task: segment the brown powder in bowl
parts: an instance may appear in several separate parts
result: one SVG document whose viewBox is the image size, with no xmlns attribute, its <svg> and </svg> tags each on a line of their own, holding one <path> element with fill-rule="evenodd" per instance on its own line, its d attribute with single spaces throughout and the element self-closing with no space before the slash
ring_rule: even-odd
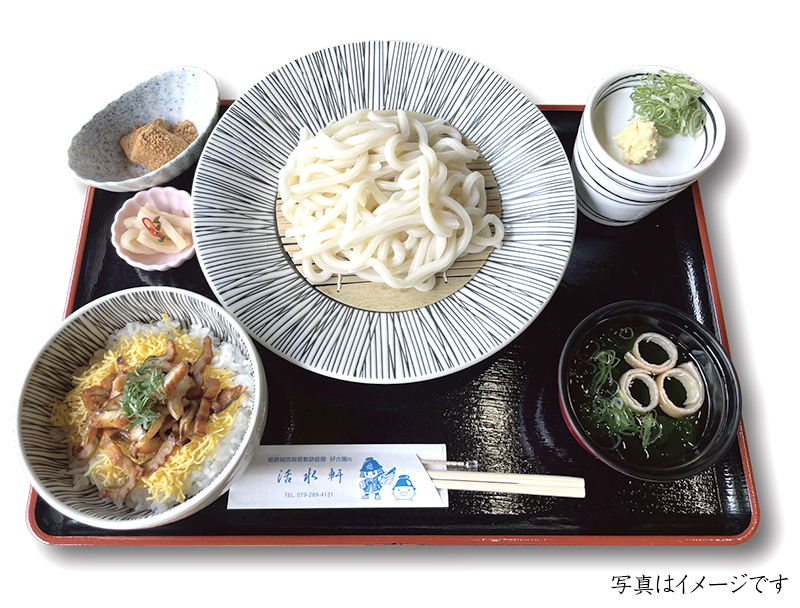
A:
<svg viewBox="0 0 800 608">
<path fill-rule="evenodd" d="M 174 125 L 169 128 L 170 133 L 176 135 L 187 142 L 188 145 L 198 137 L 198 134 L 193 124 L 188 119 Z"/>
<path fill-rule="evenodd" d="M 120 144 L 126 156 L 130 162 L 140 165 L 151 171 L 157 169 L 173 159 L 186 149 L 191 142 L 197 137 L 197 132 L 190 121 L 184 121 L 169 128 L 162 119 L 158 118 L 144 125 L 140 125 L 121 138 Z"/>
</svg>

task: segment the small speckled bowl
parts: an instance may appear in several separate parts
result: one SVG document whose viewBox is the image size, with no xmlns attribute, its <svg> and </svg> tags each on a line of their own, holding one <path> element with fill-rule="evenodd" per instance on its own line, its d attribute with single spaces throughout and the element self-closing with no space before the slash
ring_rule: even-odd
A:
<svg viewBox="0 0 800 608">
<path fill-rule="evenodd" d="M 147 271 L 165 271 L 179 266 L 195 255 L 194 243 L 177 253 L 155 253 L 150 255 L 133 253 L 123 248 L 121 244 L 121 239 L 126 230 L 124 223 L 125 219 L 136 216 L 140 209 L 149 203 L 162 212 L 171 213 L 182 211 L 187 217 L 191 217 L 192 201 L 188 192 L 169 186 L 167 187 L 156 187 L 139 192 L 125 202 L 116 214 L 111 230 L 112 243 L 119 256 L 132 266 Z"/>
<path fill-rule="evenodd" d="M 198 158 L 218 118 L 219 108 L 219 88 L 215 79 L 201 68 L 181 67 L 163 72 L 138 85 L 107 106 L 86 123 L 74 137 L 68 151 L 68 167 L 77 179 L 90 186 L 113 192 L 134 192 L 166 183 L 187 170 Z M 119 140 L 135 127 L 148 123 L 159 117 L 171 126 L 185 120 L 191 121 L 199 135 L 177 158 L 151 172 L 127 160 Z"/>
</svg>

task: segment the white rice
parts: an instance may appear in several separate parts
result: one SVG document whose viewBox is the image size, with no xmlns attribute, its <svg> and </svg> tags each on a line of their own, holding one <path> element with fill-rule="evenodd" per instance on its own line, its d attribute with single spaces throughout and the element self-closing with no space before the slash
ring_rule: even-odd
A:
<svg viewBox="0 0 800 608">
<path fill-rule="evenodd" d="M 189 486 L 185 493 L 187 499 L 203 490 L 226 467 L 238 450 L 248 426 L 253 405 L 253 377 L 245 357 L 234 344 L 220 341 L 209 329 L 198 325 L 192 325 L 185 333 L 201 341 L 206 335 L 211 338 L 215 356 L 209 366 L 216 369 L 229 371 L 232 375 L 232 384 L 246 386 L 243 398 L 239 402 L 238 410 L 232 425 L 227 434 L 218 440 L 214 453 L 209 456 L 201 469 L 192 471 L 188 477 Z M 122 339 L 145 333 L 164 334 L 166 339 L 174 338 L 184 333 L 178 322 L 168 318 L 151 324 L 131 323 L 109 337 L 106 344 L 106 350 L 112 350 Z M 140 484 L 117 506 L 127 506 L 137 511 L 149 510 L 155 512 L 162 512 L 178 504 L 178 499 L 173 496 L 162 502 L 151 499 L 147 489 Z M 72 461 L 71 470 L 76 488 L 84 488 L 94 483 L 91 476 L 87 474 L 90 464 L 78 461 Z M 102 488 L 101 479 L 95 484 L 98 489 Z M 96 356 L 101 358 L 105 351 L 99 351 Z M 97 458 L 103 457 L 100 453 Z"/>
</svg>

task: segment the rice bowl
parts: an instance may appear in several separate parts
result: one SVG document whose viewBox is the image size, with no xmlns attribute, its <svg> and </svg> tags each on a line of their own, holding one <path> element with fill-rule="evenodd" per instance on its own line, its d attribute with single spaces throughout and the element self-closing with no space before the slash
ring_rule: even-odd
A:
<svg viewBox="0 0 800 608">
<path fill-rule="evenodd" d="M 157 287 L 131 289 L 115 293 L 88 304 L 65 319 L 39 353 L 23 385 L 17 416 L 17 442 L 21 460 L 34 489 L 45 501 L 65 515 L 89 525 L 111 529 L 136 529 L 152 527 L 179 520 L 201 509 L 221 496 L 246 466 L 259 443 L 266 419 L 266 385 L 262 363 L 247 333 L 219 305 L 197 294 L 173 288 Z M 97 479 L 87 474 L 90 467 L 87 462 L 76 462 L 65 440 L 66 432 L 51 424 L 55 406 L 74 388 L 73 380 L 76 370 L 85 369 L 97 352 L 102 352 L 125 336 L 156 330 L 172 335 L 177 325 L 180 333 L 195 340 L 208 335 L 213 343 L 214 357 L 209 367 L 217 366 L 247 388 L 236 406 L 230 408 L 232 421 L 226 432 L 216 440 L 209 457 L 204 459 L 201 466 L 187 472 L 181 495 L 155 500 L 150 489 L 138 486 L 122 501 L 99 497 Z"/>
<path fill-rule="evenodd" d="M 163 465 L 168 471 L 161 471 L 162 484 L 154 484 L 144 477 L 124 499 L 116 499 L 119 506 L 125 502 L 136 511 L 145 509 L 161 512 L 196 494 L 206 486 L 234 455 L 244 433 L 252 406 L 252 375 L 238 362 L 244 358 L 233 343 L 216 340 L 209 328 L 193 325 L 184 332 L 175 320 L 166 317 L 152 324 L 132 323 L 110 336 L 104 348 L 97 352 L 86 369 L 74 375 L 76 387 L 68 394 L 68 399 L 55 404 L 51 420 L 67 434 L 67 441 L 72 447 L 79 442 L 74 437 L 84 432 L 88 412 L 80 399 L 80 393 L 92 384 L 92 379 L 104 377 L 111 368 L 118 368 L 117 359 L 124 359 L 131 365 L 126 349 L 133 351 L 146 343 L 157 352 L 167 340 L 176 340 L 184 346 L 200 348 L 203 339 L 207 336 L 212 340 L 214 356 L 208 367 L 215 372 L 230 375 L 232 384 L 244 386 L 245 390 L 235 405 L 236 409 L 217 426 L 214 432 L 183 445 Z M 122 472 L 109 462 L 103 450 L 99 448 L 88 461 L 71 455 L 70 469 L 77 489 L 93 482 L 101 492 L 108 486 L 113 487 Z M 194 457 L 183 458 L 183 467 L 174 462 L 187 451 L 195 453 Z M 157 469 L 149 477 L 159 476 Z M 133 360 L 134 366 L 142 362 Z"/>
</svg>

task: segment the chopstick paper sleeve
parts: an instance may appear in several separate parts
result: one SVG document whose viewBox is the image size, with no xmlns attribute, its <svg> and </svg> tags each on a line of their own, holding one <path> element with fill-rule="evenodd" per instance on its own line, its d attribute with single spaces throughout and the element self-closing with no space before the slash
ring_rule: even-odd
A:
<svg viewBox="0 0 800 608">
<path fill-rule="evenodd" d="M 446 460 L 446 447 L 442 444 L 367 444 L 363 445 L 302 445 L 260 446 L 251 463 L 231 487 L 228 496 L 228 509 L 372 508 L 448 507 L 447 489 L 437 489 L 420 460 Z"/>
</svg>

